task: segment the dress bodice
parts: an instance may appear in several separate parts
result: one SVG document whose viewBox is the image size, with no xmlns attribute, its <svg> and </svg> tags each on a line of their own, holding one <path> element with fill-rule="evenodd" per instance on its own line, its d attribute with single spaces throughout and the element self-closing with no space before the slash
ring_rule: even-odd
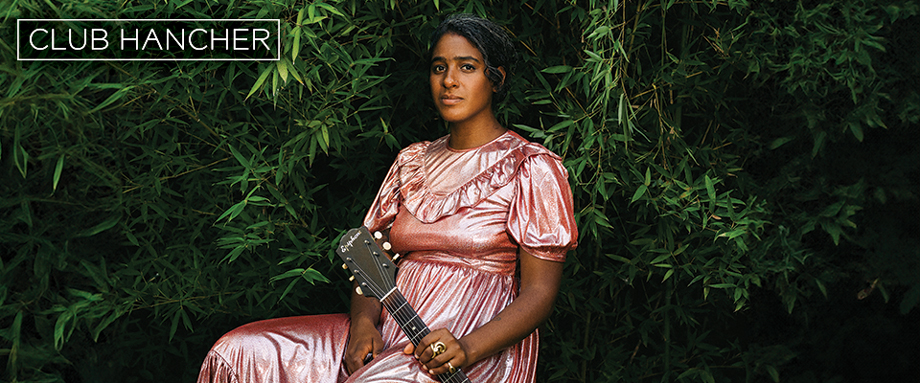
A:
<svg viewBox="0 0 920 383">
<path fill-rule="evenodd" d="M 390 240 L 396 252 L 434 259 L 434 254 L 444 255 L 442 262 L 457 262 L 486 271 L 513 274 L 519 247 L 540 258 L 562 262 L 566 252 L 575 246 L 577 231 L 572 213 L 572 199 L 567 180 L 567 173 L 559 157 L 541 146 L 527 141 L 511 130 L 484 145 L 461 151 L 448 148 L 449 135 L 434 141 L 414 144 L 401 151 L 365 220 L 365 226 L 372 230 L 390 227 Z"/>
</svg>

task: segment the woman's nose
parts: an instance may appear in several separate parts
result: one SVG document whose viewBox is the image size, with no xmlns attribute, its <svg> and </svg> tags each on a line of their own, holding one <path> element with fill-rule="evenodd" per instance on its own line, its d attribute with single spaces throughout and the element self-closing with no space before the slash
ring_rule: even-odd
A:
<svg viewBox="0 0 920 383">
<path fill-rule="evenodd" d="M 458 83 L 454 75 L 455 71 L 449 69 L 444 72 L 446 73 L 445 74 L 443 80 L 443 85 L 447 88 L 449 88 L 456 87 Z"/>
</svg>

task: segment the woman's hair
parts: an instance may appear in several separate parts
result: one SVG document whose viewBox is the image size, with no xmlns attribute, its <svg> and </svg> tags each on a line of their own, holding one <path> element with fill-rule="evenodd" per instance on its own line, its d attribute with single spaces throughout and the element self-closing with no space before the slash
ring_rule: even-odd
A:
<svg viewBox="0 0 920 383">
<path fill-rule="evenodd" d="M 499 102 L 506 96 L 513 70 L 519 58 L 512 39 L 502 27 L 493 22 L 471 14 L 455 14 L 450 16 L 440 24 L 431 37 L 430 50 L 434 48 L 442 36 L 449 32 L 455 33 L 465 38 L 480 51 L 485 61 L 485 76 L 498 88 L 493 98 L 493 102 Z M 505 76 L 499 71 L 498 67 L 504 68 Z"/>
</svg>

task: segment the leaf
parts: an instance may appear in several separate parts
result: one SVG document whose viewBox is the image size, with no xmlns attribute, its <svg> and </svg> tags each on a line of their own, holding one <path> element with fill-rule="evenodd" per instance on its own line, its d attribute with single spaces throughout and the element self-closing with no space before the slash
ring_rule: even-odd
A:
<svg viewBox="0 0 920 383">
<path fill-rule="evenodd" d="M 341 17 L 345 17 L 338 9 L 333 6 L 329 4 L 323 3 L 317 3 L 318 6 L 332 13 Z"/>
<path fill-rule="evenodd" d="M 65 157 L 66 156 L 62 154 L 59 158 L 56 165 L 53 177 L 53 191 L 56 191 L 57 186 L 63 169 Z"/>
<path fill-rule="evenodd" d="M 294 35 L 293 42 L 291 60 L 292 62 L 296 62 L 300 50 L 301 44 L 301 27 L 297 26 L 291 31 Z M 298 26 L 300 23 L 302 18 L 302 14 L 303 10 L 300 10 L 298 18 Z"/>
<path fill-rule="evenodd" d="M 268 66 L 261 74 L 252 87 L 247 95 L 245 99 L 247 99 L 259 89 L 264 83 L 267 79 L 270 74 L 274 72 L 274 66 Z"/>
<path fill-rule="evenodd" d="M 179 321 L 181 317 L 182 308 L 180 307 L 175 313 L 172 318 L 169 332 L 168 337 L 168 341 L 171 342 L 177 330 Z"/>
<path fill-rule="evenodd" d="M 816 278 L 814 280 L 819 289 L 824 297 L 826 298 L 828 297 L 826 288 L 822 282 Z"/>
<path fill-rule="evenodd" d="M 243 207 L 247 204 L 247 200 L 243 200 L 235 204 L 229 209 L 224 212 L 216 221 L 220 221 L 226 217 L 228 217 L 228 222 L 231 221 L 242 212 Z"/>
<path fill-rule="evenodd" d="M 247 247 L 246 243 L 237 246 L 226 255 L 221 261 L 222 264 L 226 260 L 228 264 L 231 263 L 237 259 Z"/>
<path fill-rule="evenodd" d="M 659 263 L 664 260 L 672 256 L 669 254 L 662 254 L 654 259 L 649 263 L 654 264 L 655 264 Z"/>
<path fill-rule="evenodd" d="M 292 269 L 287 271 L 283 273 L 270 278 L 270 281 L 273 282 L 283 279 L 302 275 L 304 273 L 305 269 L 299 268 L 295 268 L 297 269 Z"/>
<path fill-rule="evenodd" d="M 279 298 L 279 302 L 288 294 L 299 281 L 301 279 L 292 279 Z"/>
<path fill-rule="evenodd" d="M 554 125 L 547 130 L 550 132 L 554 132 L 568 127 L 574 125 L 574 120 L 570 119 L 566 119 Z"/>
<path fill-rule="evenodd" d="M 774 140 L 768 145 L 768 149 L 773 150 L 774 150 L 795 139 L 795 137 L 793 136 L 785 136 L 787 137 L 782 137 Z"/>
<path fill-rule="evenodd" d="M 116 216 L 113 216 L 102 222 L 88 229 L 81 231 L 74 235 L 75 238 L 84 237 L 90 237 L 97 234 L 107 230 L 113 227 L 120 221 L 121 217 L 120 215 Z"/>
<path fill-rule="evenodd" d="M 238 151 L 231 145 L 228 145 L 229 149 L 234 157 L 235 157 L 242 166 L 246 168 L 250 168 L 251 166 L 250 162 Z"/>
<path fill-rule="evenodd" d="M 276 62 L 276 66 L 282 82 L 286 83 L 288 78 L 288 65 L 287 67 L 286 59 L 281 59 Z"/>
<path fill-rule="evenodd" d="M 899 307 L 901 314 L 906 315 L 914 308 L 920 303 L 920 283 L 913 286 L 905 295 L 901 302 Z"/>
<path fill-rule="evenodd" d="M 23 178 L 26 178 L 28 169 L 28 162 L 30 157 L 23 146 L 19 144 L 18 140 L 15 140 L 13 150 L 13 158 L 15 166 L 16 166 Z"/>
<path fill-rule="evenodd" d="M 111 95 L 105 100 L 94 108 L 86 112 L 85 114 L 92 114 L 102 109 L 120 99 L 125 96 L 125 94 L 133 88 L 133 86 L 128 86 L 118 90 Z"/>
<path fill-rule="evenodd" d="M 23 312 L 18 310 L 11 326 L 6 334 L 6 339 L 12 342 L 8 355 L 8 366 L 17 366 L 18 357 L 21 346 L 21 327 L 23 316 Z"/>
<path fill-rule="evenodd" d="M 714 378 L 712 374 L 708 371 L 704 370 L 700 370 L 700 375 L 704 383 L 716 383 Z"/>
<path fill-rule="evenodd" d="M 770 365 L 764 365 L 765 368 L 771 377 L 774 382 L 779 383 L 780 381 L 780 375 L 779 373 L 774 366 Z"/>
<path fill-rule="evenodd" d="M 26 200 L 22 200 L 20 203 L 20 207 L 18 217 L 18 219 L 25 223 L 30 229 L 33 225 L 32 214 L 29 202 Z"/>
<path fill-rule="evenodd" d="M 597 28 L 587 37 L 590 39 L 595 39 L 600 38 L 605 36 L 610 33 L 611 28 L 607 26 L 601 26 Z"/>
<path fill-rule="evenodd" d="M 329 283 L 330 281 L 318 271 L 312 268 L 308 268 L 302 275 L 303 279 L 304 279 L 312 284 L 315 284 L 315 281 L 319 281 Z"/>
<path fill-rule="evenodd" d="M 572 71 L 573 67 L 565 65 L 560 65 L 562 66 L 555 66 L 546 68 L 541 71 L 541 72 L 553 74 L 567 73 Z"/>
<path fill-rule="evenodd" d="M 823 147 L 827 136 L 826 132 L 820 131 L 815 135 L 814 142 L 812 152 L 812 158 L 816 157 L 819 152 Z"/>
<path fill-rule="evenodd" d="M 65 339 L 64 333 L 66 329 L 66 325 L 73 316 L 72 312 L 64 308 L 65 311 L 61 312 L 56 321 L 54 326 L 53 335 L 54 346 L 56 350 L 61 350 L 63 346 Z"/>
<path fill-rule="evenodd" d="M 668 270 L 662 280 L 663 281 L 665 281 L 671 277 L 674 273 L 675 270 L 676 269 L 672 268 Z"/>
<path fill-rule="evenodd" d="M 859 123 L 850 121 L 848 124 L 850 130 L 856 139 L 861 142 L 863 141 L 864 137 L 863 131 L 861 126 Z"/>
<path fill-rule="evenodd" d="M 322 136 L 321 147 L 324 152 L 328 154 L 328 150 L 330 145 L 330 141 L 329 134 L 327 126 L 324 123 L 321 127 L 321 138 Z"/>
<path fill-rule="evenodd" d="M 98 341 L 99 336 L 103 330 L 109 326 L 113 322 L 124 314 L 124 312 L 120 310 L 114 310 L 102 321 L 92 330 L 92 337 L 94 341 Z"/>
<path fill-rule="evenodd" d="M 636 191 L 632 197 L 630 203 L 634 202 L 641 198 L 646 192 L 648 188 L 646 185 L 640 185 L 640 186 Z"/>
<path fill-rule="evenodd" d="M 707 195 L 710 201 L 716 201 L 716 193 L 714 188 L 714 184 L 712 180 L 708 175 L 704 175 L 704 183 L 707 191 Z"/>
</svg>

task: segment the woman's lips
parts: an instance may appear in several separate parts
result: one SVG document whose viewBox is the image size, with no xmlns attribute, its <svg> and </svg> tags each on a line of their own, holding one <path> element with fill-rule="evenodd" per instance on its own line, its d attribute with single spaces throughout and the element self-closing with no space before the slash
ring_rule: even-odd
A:
<svg viewBox="0 0 920 383">
<path fill-rule="evenodd" d="M 455 105 L 462 101 L 462 98 L 461 98 L 454 96 L 441 96 L 441 102 L 446 105 Z"/>
</svg>

